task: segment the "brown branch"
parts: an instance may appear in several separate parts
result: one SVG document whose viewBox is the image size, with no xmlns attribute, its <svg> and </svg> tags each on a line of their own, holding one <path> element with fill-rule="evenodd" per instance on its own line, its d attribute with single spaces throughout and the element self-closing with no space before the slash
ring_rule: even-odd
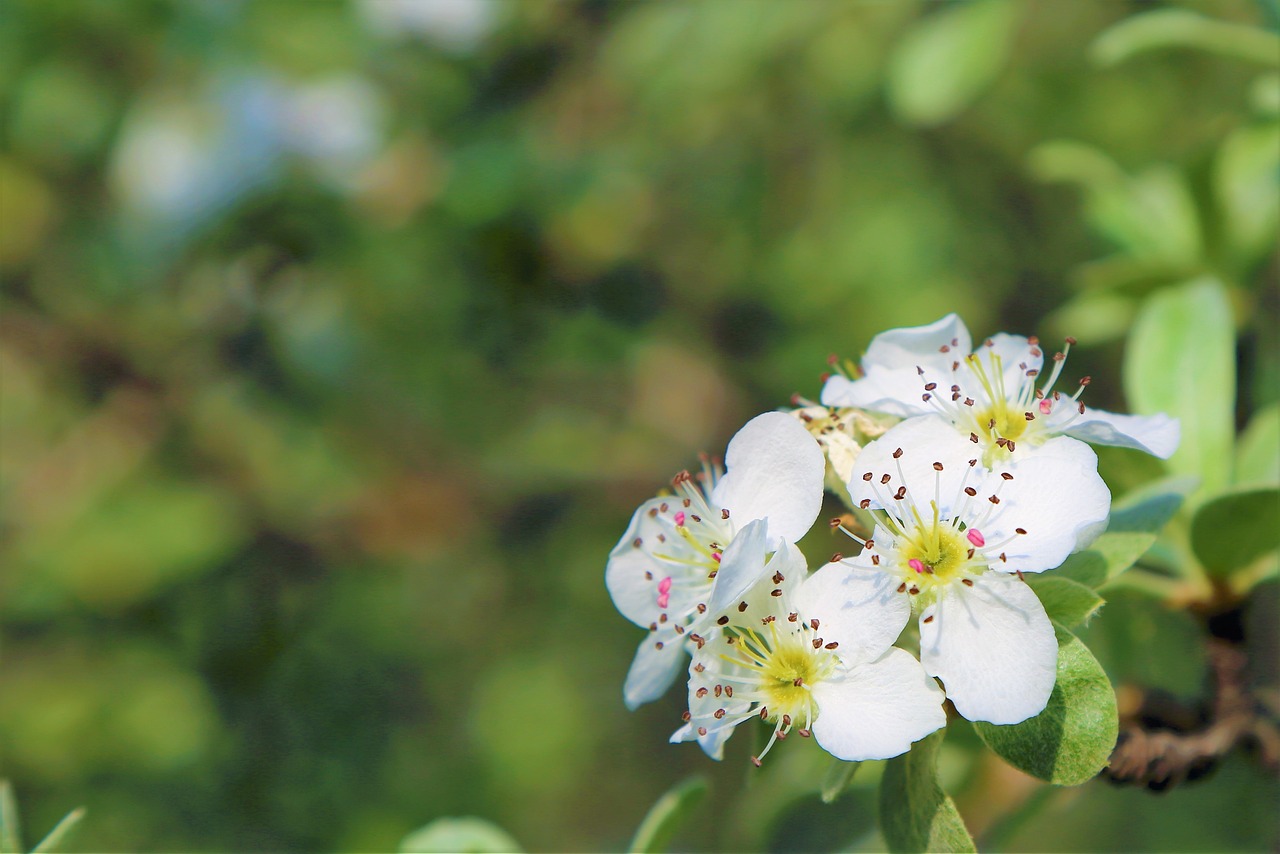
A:
<svg viewBox="0 0 1280 854">
<path fill-rule="evenodd" d="M 1199 707 L 1190 706 L 1160 692 L 1145 692 L 1136 711 L 1123 719 L 1121 733 L 1103 776 L 1118 784 L 1141 785 L 1158 792 L 1208 774 L 1219 761 L 1238 746 L 1255 750 L 1264 767 L 1275 773 L 1280 767 L 1280 731 L 1262 699 L 1250 690 L 1246 675 L 1247 656 L 1238 638 L 1212 637 L 1207 640 L 1208 662 L 1212 678 L 1212 701 Z"/>
</svg>

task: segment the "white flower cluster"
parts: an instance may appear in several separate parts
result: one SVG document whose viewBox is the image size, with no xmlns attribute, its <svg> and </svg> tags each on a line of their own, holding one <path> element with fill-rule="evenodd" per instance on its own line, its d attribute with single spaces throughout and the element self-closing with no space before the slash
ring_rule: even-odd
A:
<svg viewBox="0 0 1280 854">
<path fill-rule="evenodd" d="M 728 445 L 724 468 L 707 462 L 699 476 L 677 475 L 672 493 L 643 503 L 607 563 L 606 585 L 621 614 L 649 631 L 637 652 L 623 690 L 630 709 L 663 695 L 689 657 L 688 710 L 672 742 L 695 740 L 715 759 L 736 725 L 754 716 L 772 725 L 772 737 L 755 762 L 793 729 L 844 761 L 895 757 L 945 723 L 944 698 L 969 720 L 1013 725 L 1043 711 L 1055 684 L 1057 644 L 1051 621 L 1022 574 L 1052 569 L 1103 531 L 1109 516 L 1110 492 L 1098 474 L 1096 455 L 1084 440 L 1170 456 L 1178 442 L 1178 422 L 1163 416 L 1123 416 L 1086 408 L 1079 398 L 1088 379 L 1071 395 L 1055 390 L 1067 354 L 1056 353 L 1047 379 L 1040 380 L 1045 357 L 1036 340 L 1001 333 L 972 350 L 969 332 L 954 314 L 927 326 L 887 331 L 874 339 L 857 369 L 828 377 L 819 405 L 759 415 L 741 429 Z M 860 547 L 857 557 L 839 557 L 812 574 L 796 543 L 810 530 L 821 509 L 824 482 L 863 517 L 867 537 L 834 520 Z M 914 613 L 919 620 L 919 658 L 894 646 Z"/>
</svg>

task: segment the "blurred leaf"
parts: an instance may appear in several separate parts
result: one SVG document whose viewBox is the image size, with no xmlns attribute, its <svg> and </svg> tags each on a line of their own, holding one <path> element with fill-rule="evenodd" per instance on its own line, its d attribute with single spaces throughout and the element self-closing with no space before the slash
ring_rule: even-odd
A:
<svg viewBox="0 0 1280 854">
<path fill-rule="evenodd" d="M 1253 109 L 1259 114 L 1270 117 L 1280 116 L 1280 74 L 1269 73 L 1260 76 L 1255 80 L 1250 88 L 1250 102 Z"/>
<path fill-rule="evenodd" d="M 1054 625 L 1059 647 L 1056 683 L 1045 710 L 1038 715 L 1019 724 L 1000 726 L 974 721 L 974 729 L 993 750 L 1013 766 L 1040 779 L 1059 785 L 1077 785 L 1092 779 L 1108 762 L 1118 734 L 1118 715 L 1115 695 L 1107 675 L 1087 647 L 1074 635 L 1059 625 Z"/>
<path fill-rule="evenodd" d="M 1011 36 L 1021 8 L 1020 4 L 994 0 L 977 0 L 972 2 L 954 5 L 926 16 L 905 34 L 894 50 L 888 65 L 887 94 L 890 105 L 898 117 L 909 124 L 928 126 L 939 124 L 959 114 L 990 86 L 1006 64 Z"/>
<path fill-rule="evenodd" d="M 1280 546 L 1280 490 L 1272 488 L 1234 492 L 1213 498 L 1200 507 L 1192 521 L 1192 547 L 1198 559 L 1213 576 L 1223 577 L 1248 566 L 1264 554 Z"/>
<path fill-rule="evenodd" d="M 829 804 L 834 802 L 847 787 L 858 769 L 861 763 L 835 759 L 829 767 L 822 784 L 821 791 L 821 798 L 824 803 Z"/>
<path fill-rule="evenodd" d="M 77 808 L 62 818 L 58 823 L 32 850 L 31 854 L 44 854 L 57 851 L 62 844 L 83 818 L 85 814 L 84 808 Z"/>
<path fill-rule="evenodd" d="M 450 851 L 459 854 L 499 854 L 522 851 L 519 845 L 505 830 L 490 822 L 476 817 L 444 817 L 436 820 L 406 836 L 400 844 L 399 851 L 403 854 L 445 854 Z"/>
<path fill-rule="evenodd" d="M 247 534 L 234 499 L 223 491 L 200 484 L 164 481 L 153 476 L 150 480 L 134 483 L 114 492 L 69 530 L 48 532 L 32 539 L 28 545 L 30 560 L 72 594 L 97 607 L 116 609 L 141 600 L 161 587 L 211 568 L 243 542 Z"/>
<path fill-rule="evenodd" d="M 1238 486 L 1269 485 L 1280 484 L 1280 405 L 1273 405 L 1254 414 L 1237 442 L 1233 482 Z"/>
<path fill-rule="evenodd" d="M 944 728 L 915 743 L 907 754 L 890 759 L 886 765 L 880 791 L 880 827 L 891 852 L 971 852 L 977 850 L 952 799 L 941 789 L 937 781 L 937 754 L 945 735 Z"/>
<path fill-rule="evenodd" d="M 1104 66 L 1115 65 L 1143 52 L 1177 47 L 1198 49 L 1225 56 L 1270 65 L 1280 65 L 1280 37 L 1260 28 L 1215 20 L 1190 11 L 1178 9 L 1163 9 L 1133 16 L 1116 24 L 1099 36 L 1092 45 L 1093 60 Z"/>
<path fill-rule="evenodd" d="M 1235 376 L 1235 339 L 1230 308 L 1222 283 L 1207 277 L 1156 293 L 1142 308 L 1128 339 L 1123 375 L 1126 394 L 1136 412 L 1144 414 L 1167 413 L 1181 421 L 1181 444 L 1167 464 L 1174 473 L 1201 476 L 1203 493 L 1214 494 L 1228 483 L 1234 434 Z"/>
<path fill-rule="evenodd" d="M 20 819 L 11 783 L 7 780 L 0 780 L 0 854 L 22 854 Z"/>
<path fill-rule="evenodd" d="M 1202 689 L 1207 670 L 1202 630 L 1197 619 L 1185 610 L 1175 608 L 1142 592 L 1125 586 L 1108 590 L 1105 616 L 1080 629 L 1078 635 L 1096 657 L 1117 685 L 1128 682 L 1185 696 L 1192 696 Z"/>
<path fill-rule="evenodd" d="M 1106 534 L 1123 533 L 1143 533 L 1158 534 L 1180 509 L 1188 495 L 1198 487 L 1200 480 L 1194 477 L 1167 477 L 1136 488 L 1113 503 Z"/>
<path fill-rule="evenodd" d="M 1100 292 L 1088 292 L 1076 296 L 1051 314 L 1045 321 L 1046 328 L 1050 329 L 1059 337 L 1074 336 L 1083 346 L 1097 346 L 1122 338 L 1131 326 L 1133 316 L 1136 312 L 1137 302 L 1133 297 L 1114 293 Z M 1077 282 L 1085 282 L 1089 276 L 1084 269 L 1089 265 L 1082 265 L 1077 271 Z M 1083 283 L 1082 287 L 1094 287 Z M 1111 287 L 1107 284 L 1098 287 Z"/>
<path fill-rule="evenodd" d="M 1059 576 L 1054 572 L 1047 574 L 1032 573 L 1025 576 L 1026 581 L 1036 593 L 1051 620 L 1068 628 L 1087 621 L 1104 603 L 1104 599 L 1088 586 L 1070 578 Z"/>
<path fill-rule="evenodd" d="M 708 785 L 704 778 L 694 777 L 681 782 L 663 794 L 645 816 L 637 830 L 629 846 L 629 852 L 664 852 L 679 828 L 707 795 Z"/>
<path fill-rule="evenodd" d="M 1086 191 L 1087 215 L 1094 228 L 1141 260 L 1143 266 L 1184 276 L 1198 262 L 1201 250 L 1201 231 L 1197 206 L 1189 188 L 1181 174 L 1167 166 L 1157 164 L 1134 176 L 1127 175 L 1110 156 L 1094 146 L 1068 140 L 1054 140 L 1037 145 L 1029 154 L 1028 167 L 1039 180 L 1079 183 Z"/>
<path fill-rule="evenodd" d="M 1277 228 L 1280 224 L 1280 122 L 1273 122 L 1239 129 L 1224 141 L 1219 150 L 1214 172 L 1214 189 L 1224 220 L 1226 235 L 1232 249 L 1245 255 L 1249 259 L 1269 251 L 1275 244 Z"/>
</svg>

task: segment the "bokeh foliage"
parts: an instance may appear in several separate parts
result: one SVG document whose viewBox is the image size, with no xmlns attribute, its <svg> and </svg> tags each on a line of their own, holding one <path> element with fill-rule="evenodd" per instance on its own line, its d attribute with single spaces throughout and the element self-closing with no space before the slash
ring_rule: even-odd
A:
<svg viewBox="0 0 1280 854">
<path fill-rule="evenodd" d="M 676 695 L 628 715 L 619 690 L 637 638 L 603 592 L 603 561 L 636 504 L 703 450 L 715 452 L 749 415 L 816 392 L 828 352 L 856 355 L 875 332 L 960 312 L 978 336 L 1000 330 L 1080 338 L 1070 370 L 1094 376 L 1089 402 L 1122 411 L 1121 343 L 1147 295 L 1202 275 L 1225 283 L 1239 332 L 1237 426 L 1277 398 L 1276 312 L 1275 156 L 1280 77 L 1259 58 L 1109 28 L 1163 8 L 1264 34 L 1275 5 L 1244 0 L 1155 4 L 1106 0 L 934 2 L 397 2 L 16 0 L 0 5 L 0 393 L 0 773 L 13 779 L 34 837 L 79 803 L 89 809 L 73 843 L 94 850 L 383 850 L 436 816 L 484 816 L 532 850 L 622 849 L 657 797 L 691 773 L 711 778 L 711 795 L 679 837 L 690 848 L 809 850 L 874 839 L 875 791 L 884 763 L 866 763 L 833 807 L 818 798 L 827 765 L 812 745 L 790 743 L 757 772 L 740 744 L 716 767 L 691 747 L 664 744 L 683 707 Z M 1055 794 L 1002 765 L 962 723 L 937 753 L 943 781 L 978 840 L 1023 849 L 1255 849 L 1275 847 L 1277 786 L 1242 758 L 1163 800 L 1101 783 Z M 1204 669 L 1188 617 L 1136 591 L 1120 591 L 1082 633 L 1110 675 L 1194 696 Z M 1155 473 L 1151 463 L 1123 451 L 1102 456 L 1118 494 Z"/>
</svg>

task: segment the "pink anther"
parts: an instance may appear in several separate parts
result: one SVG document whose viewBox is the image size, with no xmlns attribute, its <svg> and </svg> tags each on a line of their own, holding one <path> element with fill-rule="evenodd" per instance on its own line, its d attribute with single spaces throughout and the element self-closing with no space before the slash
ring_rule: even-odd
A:
<svg viewBox="0 0 1280 854">
<path fill-rule="evenodd" d="M 668 607 L 670 590 L 672 586 L 672 577 L 665 577 L 659 582 L 658 589 L 658 598 L 657 602 L 660 608 L 664 608 Z"/>
<path fill-rule="evenodd" d="M 1039 403 L 1038 407 L 1041 413 L 1045 415 L 1050 414 L 1052 407 L 1052 401 L 1048 398 L 1044 398 Z"/>
<path fill-rule="evenodd" d="M 918 573 L 923 573 L 925 568 L 923 563 L 918 559 L 912 559 L 908 561 L 908 565 Z"/>
<path fill-rule="evenodd" d="M 981 547 L 985 545 L 985 539 L 981 532 L 974 528 L 969 528 L 966 534 L 968 540 L 974 547 Z"/>
<path fill-rule="evenodd" d="M 677 526 L 684 526 L 686 515 L 683 511 L 679 511 L 674 515 L 673 520 Z"/>
<path fill-rule="evenodd" d="M 718 552 L 712 552 L 712 559 L 718 563 L 722 561 L 722 553 Z"/>
</svg>

